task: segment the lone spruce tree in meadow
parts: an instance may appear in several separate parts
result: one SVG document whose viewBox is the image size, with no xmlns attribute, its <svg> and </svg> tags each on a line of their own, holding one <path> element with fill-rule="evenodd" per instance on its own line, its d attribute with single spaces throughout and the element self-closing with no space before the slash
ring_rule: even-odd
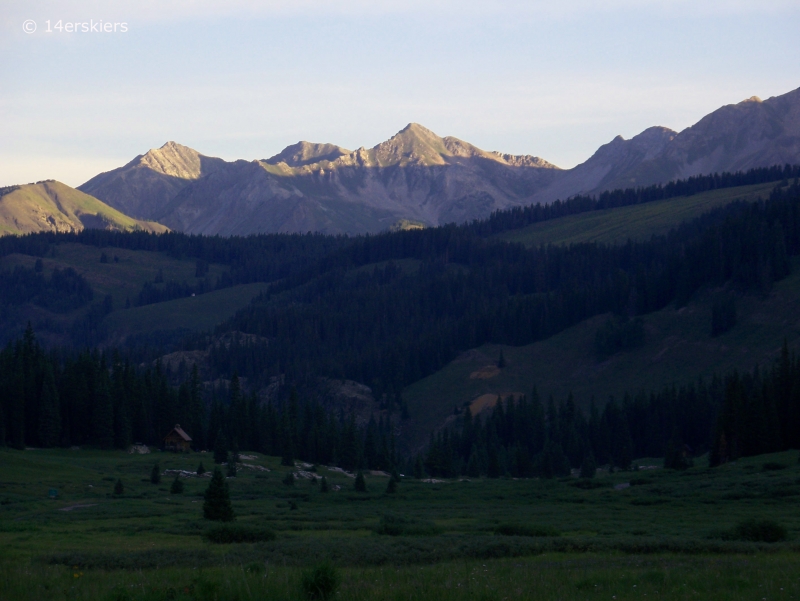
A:
<svg viewBox="0 0 800 601">
<path fill-rule="evenodd" d="M 227 522 L 234 520 L 234 515 L 230 500 L 230 496 L 229 489 L 221 470 L 219 467 L 215 467 L 214 473 L 207 489 L 204 495 L 205 500 L 203 507 L 204 517 L 210 520 Z"/>
<path fill-rule="evenodd" d="M 361 470 L 359 470 L 356 476 L 354 485 L 357 492 L 366 492 L 366 484 L 365 479 Z"/>
<path fill-rule="evenodd" d="M 329 486 L 327 480 L 325 476 L 323 476 L 321 480 L 320 488 L 320 492 L 325 493 L 329 492 Z"/>
<path fill-rule="evenodd" d="M 177 475 L 171 485 L 170 492 L 172 494 L 182 494 L 184 487 L 183 483 L 180 479 L 179 475 Z"/>
<path fill-rule="evenodd" d="M 113 490 L 114 497 L 115 496 L 120 496 L 124 494 L 124 486 L 121 480 L 122 479 L 118 479 L 115 484 Z"/>
</svg>

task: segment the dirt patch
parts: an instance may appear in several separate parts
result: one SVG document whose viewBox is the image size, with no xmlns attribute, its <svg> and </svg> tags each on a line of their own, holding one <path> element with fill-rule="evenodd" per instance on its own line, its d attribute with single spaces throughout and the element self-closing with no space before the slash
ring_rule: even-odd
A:
<svg viewBox="0 0 800 601">
<path fill-rule="evenodd" d="M 489 393 L 479 396 L 470 403 L 469 408 L 473 416 L 487 409 L 493 408 L 497 403 L 498 397 L 505 399 L 511 396 L 516 400 L 522 397 L 524 393 L 516 392 L 509 392 L 505 393 Z"/>
<path fill-rule="evenodd" d="M 489 365 L 481 368 L 475 371 L 470 374 L 470 379 L 490 379 L 495 377 L 499 375 L 502 371 L 495 365 Z"/>
<path fill-rule="evenodd" d="M 75 509 L 95 506 L 98 504 L 77 504 L 69 506 L 58 509 L 61 511 L 71 511 Z"/>
</svg>

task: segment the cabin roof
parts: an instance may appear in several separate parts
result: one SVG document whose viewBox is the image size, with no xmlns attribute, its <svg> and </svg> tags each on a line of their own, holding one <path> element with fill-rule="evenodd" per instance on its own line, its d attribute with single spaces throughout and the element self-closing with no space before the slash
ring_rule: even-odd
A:
<svg viewBox="0 0 800 601">
<path fill-rule="evenodd" d="M 169 437 L 174 433 L 175 433 L 179 436 L 184 440 L 188 442 L 192 441 L 191 437 L 181 428 L 179 424 L 176 424 L 174 428 L 165 436 L 165 439 Z"/>
</svg>

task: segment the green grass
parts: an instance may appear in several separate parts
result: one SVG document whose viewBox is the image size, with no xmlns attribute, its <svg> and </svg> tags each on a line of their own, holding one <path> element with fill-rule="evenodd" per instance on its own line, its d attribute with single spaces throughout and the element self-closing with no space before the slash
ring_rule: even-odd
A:
<svg viewBox="0 0 800 601">
<path fill-rule="evenodd" d="M 113 294 L 117 308 L 124 306 L 125 299 L 129 298 L 134 301 L 145 282 L 153 282 L 158 272 L 162 271 L 164 280 L 172 280 L 194 284 L 197 280 L 195 276 L 196 262 L 192 260 L 183 260 L 170 257 L 164 253 L 131 250 L 120 248 L 101 248 L 75 243 L 65 243 L 55 246 L 53 255 L 42 258 L 44 271 L 47 276 L 56 267 L 61 268 L 72 267 L 86 279 L 100 299 L 107 294 Z M 28 255 L 13 254 L 0 259 L 0 269 L 11 269 L 18 264 L 32 269 L 38 257 Z M 207 275 L 213 280 L 224 272 L 224 265 L 211 264 Z M 108 263 L 100 263 L 100 257 L 104 252 L 108 258 Z M 116 255 L 118 262 L 113 261 Z"/>
<path fill-rule="evenodd" d="M 268 285 L 261 283 L 255 283 L 236 286 L 203 294 L 198 296 L 178 299 L 115 312 L 109 315 L 105 321 L 112 336 L 121 336 L 148 332 L 184 329 L 194 331 L 202 331 L 211 330 L 214 326 L 231 317 L 265 289 Z"/>
<path fill-rule="evenodd" d="M 124 231 L 139 229 L 158 232 L 167 231 L 166 227 L 156 223 L 137 220 L 129 217 L 91 196 L 56 181 L 49 181 L 44 183 L 24 185 L 0 199 L 0 235 L 18 235 L 40 231 L 79 231 L 84 229 L 83 219 L 100 217 L 115 228 Z"/>
<path fill-rule="evenodd" d="M 115 310 L 105 318 L 109 336 L 118 341 L 130 334 L 181 330 L 202 331 L 211 329 L 245 306 L 267 286 L 260 283 L 236 286 L 196 296 L 149 305 L 125 309 L 127 299 L 133 304 L 145 282 L 154 282 L 158 272 L 162 273 L 165 281 L 173 280 L 194 285 L 200 280 L 195 277 L 196 264 L 194 260 L 175 259 L 164 253 L 113 248 L 101 248 L 75 243 L 55 245 L 53 254 L 42 258 L 43 272 L 48 277 L 55 268 L 72 268 L 85 277 L 95 293 L 95 302 L 102 301 L 105 295 L 112 294 Z M 85 312 L 86 307 L 64 315 L 53 314 L 39 309 L 24 314 L 19 321 L 22 325 L 30 318 L 36 326 L 42 318 L 67 329 L 70 323 Z M 13 254 L 0 259 L 0 269 L 7 270 L 19 265 L 32 269 L 38 258 L 29 255 Z M 212 282 L 226 270 L 224 265 L 210 264 L 207 276 Z M 100 263 L 100 257 L 104 252 L 108 258 L 108 263 Z"/>
<path fill-rule="evenodd" d="M 474 479 L 431 484 L 404 479 L 393 496 L 384 495 L 385 477 L 367 476 L 368 493 L 355 494 L 352 479 L 319 465 L 317 470 L 341 490 L 323 493 L 302 478 L 292 488 L 281 483 L 285 470 L 276 458 L 259 455 L 245 462 L 272 470 L 240 469 L 238 478 L 228 480 L 239 527 L 274 531 L 274 541 L 236 544 L 211 544 L 202 535 L 213 525 L 202 519 L 202 497 L 208 478 L 188 478 L 182 495 L 170 495 L 167 475 L 159 486 L 149 483 L 149 470 L 157 459 L 163 469 L 194 469 L 200 461 L 211 462 L 208 453 L 139 455 L 83 450 L 0 450 L 0 599 L 212 599 L 248 599 L 301 599 L 301 569 L 329 560 L 343 575 L 339 599 L 494 599 L 635 598 L 656 596 L 687 599 L 788 598 L 800 594 L 797 570 L 800 530 L 800 469 L 796 451 L 746 459 L 712 470 L 700 464 L 681 473 L 661 469 L 598 475 L 596 489 L 578 488 L 575 479 L 548 480 Z M 731 532 L 744 521 L 769 519 L 786 529 L 789 541 L 772 544 L 724 540 L 719 531 Z M 385 515 L 405 516 L 408 523 L 436 524 L 434 532 L 386 537 L 375 532 Z M 110 494 L 117 477 L 126 485 L 121 499 Z M 511 523 L 522 536 L 495 534 Z M 615 491 L 614 484 L 637 480 L 638 485 Z M 785 464 L 785 469 L 764 470 L 764 463 Z M 59 499 L 47 499 L 50 487 L 59 490 Z M 112 596 L 124 590 L 129 597 Z"/>
<path fill-rule="evenodd" d="M 735 201 L 753 202 L 760 198 L 767 198 L 776 183 L 768 183 L 717 190 L 686 197 L 680 197 L 638 205 L 583 213 L 534 224 L 498 235 L 498 239 L 522 243 L 528 246 L 537 246 L 541 244 L 566 244 L 584 242 L 624 243 L 629 239 L 637 240 L 648 239 L 653 235 L 664 234 L 684 221 L 692 220 L 713 209 Z"/>
<path fill-rule="evenodd" d="M 769 366 L 779 354 L 784 338 L 792 349 L 800 349 L 800 262 L 793 261 L 793 274 L 776 284 L 767 298 L 753 295 L 737 297 L 739 321 L 732 330 L 716 338 L 710 337 L 712 292 L 701 293 L 684 307 L 671 306 L 643 317 L 645 333 L 645 346 L 598 361 L 594 346 L 596 332 L 610 316 L 604 315 L 587 320 L 548 339 L 520 347 L 501 346 L 508 366 L 502 370 L 494 370 L 495 376 L 486 379 L 470 377 L 482 368 L 496 365 L 501 347 L 497 345 L 486 345 L 466 353 L 437 372 L 407 387 L 403 394 L 415 423 L 431 426 L 453 419 L 454 407 L 461 407 L 486 394 L 530 393 L 535 385 L 544 401 L 550 394 L 562 401 L 572 391 L 579 406 L 586 408 L 592 397 L 602 406 L 611 394 L 619 398 L 627 391 L 655 391 L 672 384 L 682 385 L 733 369 L 750 370 L 757 364 Z M 417 448 L 427 443 L 428 432 L 419 427 L 411 432 L 410 446 Z"/>
</svg>

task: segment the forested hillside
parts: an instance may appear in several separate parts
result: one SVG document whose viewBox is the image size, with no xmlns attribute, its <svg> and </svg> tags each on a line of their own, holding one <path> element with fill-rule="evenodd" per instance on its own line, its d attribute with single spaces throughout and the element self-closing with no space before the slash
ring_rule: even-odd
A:
<svg viewBox="0 0 800 601">
<path fill-rule="evenodd" d="M 15 444 L 90 444 L 123 446 L 135 439 L 156 442 L 175 421 L 190 424 L 202 446 L 213 447 L 222 433 L 227 444 L 353 466 L 363 460 L 372 467 L 396 464 L 396 452 L 365 450 L 393 448 L 394 436 L 439 430 L 444 424 L 409 413 L 403 394 L 410 385 L 436 373 L 463 352 L 489 343 L 516 347 L 544 340 L 597 316 L 613 315 L 597 333 L 597 360 L 636 348 L 644 334 L 640 319 L 668 306 L 681 307 L 703 291 L 725 289 L 714 309 L 715 337 L 736 325 L 735 295 L 763 298 L 792 271 L 792 257 L 800 255 L 800 169 L 788 167 L 680 181 L 666 187 L 621 192 L 491 218 L 486 222 L 350 238 L 315 235 L 277 235 L 229 238 L 87 230 L 76 234 L 44 234 L 0 240 L 0 261 L 17 266 L 0 273 L 12 286 L 4 287 L 2 315 L 18 324 L 27 309 L 35 331 L 61 332 L 62 350 L 49 352 L 34 344 L 32 331 L 4 351 L 5 396 L 3 407 L 6 439 Z M 518 438 L 495 436 L 480 425 L 471 444 L 435 441 L 432 450 L 450 444 L 444 464 L 434 455 L 426 461 L 430 473 L 477 469 L 523 474 L 546 470 L 541 462 L 557 445 L 566 458 L 546 465 L 574 465 L 589 457 L 622 465 L 631 454 L 653 453 L 675 439 L 697 451 L 713 448 L 721 460 L 760 447 L 737 429 L 742 417 L 731 418 L 715 438 L 712 433 L 719 408 L 741 417 L 741 402 L 728 401 L 727 388 L 708 382 L 687 393 L 705 401 L 687 404 L 700 414 L 677 415 L 679 403 L 666 392 L 629 389 L 633 403 L 596 398 L 598 416 L 584 415 L 585 398 L 566 410 L 571 424 L 529 441 L 525 459 L 516 458 Z M 587 243 L 528 247 L 493 237 L 497 232 L 612 206 L 654 202 L 738 184 L 762 183 L 776 181 L 767 199 L 723 205 L 664 234 L 620 244 Z M 145 331 L 113 342 L 121 345 L 117 355 L 109 343 L 110 323 L 119 326 L 139 313 L 259 283 L 266 290 L 249 303 L 211 330 Z M 372 420 L 337 411 L 320 390 L 319 381 L 357 381 L 369 386 L 375 403 Z M 521 408 L 543 417 L 534 428 L 547 433 L 566 400 L 561 397 L 540 411 L 528 388 Z M 103 433 L 72 425 L 96 401 Z M 157 358 L 174 351 L 184 359 L 179 373 L 160 365 Z M 59 268 L 72 258 L 98 255 L 83 271 Z M 780 423 L 792 424 L 790 405 L 775 400 Z M 635 420 L 642 414 L 674 416 L 655 424 Z M 759 388 L 744 378 L 737 399 Z M 602 422 L 619 448 L 603 443 Z M 640 442 L 633 433 L 661 428 Z M 784 431 L 781 444 L 791 444 L 792 435 Z M 20 410 L 16 402 L 24 388 L 25 402 Z M 496 462 L 487 452 L 502 447 Z"/>
</svg>

